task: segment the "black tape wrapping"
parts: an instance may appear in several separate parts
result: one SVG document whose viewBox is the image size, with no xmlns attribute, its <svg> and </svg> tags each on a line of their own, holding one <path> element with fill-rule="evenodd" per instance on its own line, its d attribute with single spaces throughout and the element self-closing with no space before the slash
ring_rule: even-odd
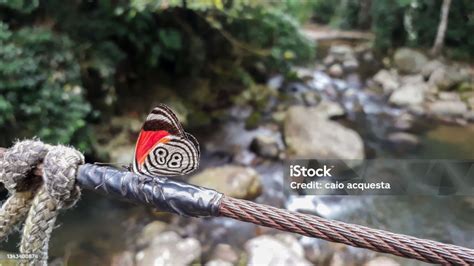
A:
<svg viewBox="0 0 474 266">
<path fill-rule="evenodd" d="M 90 164 L 83 164 L 79 169 L 77 177 L 77 181 L 80 187 L 127 199 L 136 202 L 145 203 L 163 211 L 167 211 L 185 216 L 200 217 L 217 216 L 219 204 L 223 194 L 211 189 L 201 187 L 170 179 L 165 177 L 153 177 L 141 175 L 126 171 L 122 171 L 115 168 L 101 166 Z"/>
</svg>

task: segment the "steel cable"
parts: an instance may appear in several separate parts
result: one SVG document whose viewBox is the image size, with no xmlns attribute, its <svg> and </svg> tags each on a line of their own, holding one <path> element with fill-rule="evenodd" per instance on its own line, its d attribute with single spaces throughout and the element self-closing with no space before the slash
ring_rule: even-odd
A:
<svg viewBox="0 0 474 266">
<path fill-rule="evenodd" d="M 338 221 L 330 220 L 317 216 L 294 212 L 270 206 L 224 196 L 222 197 L 215 191 L 165 179 L 150 179 L 145 182 L 137 182 L 143 176 L 106 167 L 86 164 L 80 166 L 76 178 L 77 184 L 83 188 L 123 198 L 164 209 L 164 210 L 195 217 L 209 216 L 222 216 L 259 225 L 348 245 L 352 246 L 414 259 L 426 262 L 447 265 L 474 265 L 474 250 L 467 248 L 409 236 Z M 39 176 L 43 175 L 43 165 L 39 164 L 33 174 Z M 3 156 L 4 149 L 0 148 L 0 163 Z M 180 195 L 175 195 L 178 189 Z M 10 206 L 5 203 L 2 207 Z"/>
<path fill-rule="evenodd" d="M 248 201 L 227 197 L 223 197 L 219 209 L 220 216 L 227 217 L 264 226 L 308 236 L 368 249 L 378 252 L 387 253 L 431 263 L 436 263 L 444 265 L 474 265 L 474 250 L 458 246 L 451 245 L 433 241 L 366 227 L 323 218 L 318 216 L 311 215 L 294 212 Z"/>
</svg>

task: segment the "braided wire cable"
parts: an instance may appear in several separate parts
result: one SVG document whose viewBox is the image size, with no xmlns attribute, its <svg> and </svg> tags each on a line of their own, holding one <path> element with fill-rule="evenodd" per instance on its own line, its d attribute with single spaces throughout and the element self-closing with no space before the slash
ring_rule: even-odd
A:
<svg viewBox="0 0 474 266">
<path fill-rule="evenodd" d="M 220 216 L 228 217 L 242 221 L 308 236 L 368 249 L 378 252 L 387 253 L 431 263 L 435 263 L 445 265 L 474 265 L 474 250 L 466 248 L 394 233 L 353 224 L 330 220 L 317 216 L 304 214 L 290 211 L 248 201 L 224 196 L 219 207 L 219 212 Z"/>
<path fill-rule="evenodd" d="M 78 185 L 84 188 L 119 196 L 138 202 L 150 204 L 142 194 L 149 193 L 156 198 L 162 199 L 165 185 L 171 200 L 154 202 L 157 207 L 169 206 L 167 201 L 174 205 L 180 202 L 189 208 L 189 199 L 196 196 L 197 191 L 204 193 L 206 197 L 198 197 L 199 204 L 192 207 L 200 206 L 208 215 L 227 217 L 285 231 L 368 249 L 378 252 L 387 253 L 431 263 L 436 263 L 446 265 L 474 265 L 474 250 L 467 248 L 389 232 L 327 219 L 316 216 L 293 212 L 287 210 L 229 197 L 219 197 L 217 202 L 214 197 L 204 205 L 202 201 L 209 198 L 205 189 L 175 182 L 170 191 L 170 184 L 152 182 L 138 188 L 134 183 L 139 176 L 129 172 L 119 172 L 97 166 L 83 165 L 83 159 L 82 155 L 64 146 L 56 150 L 49 148 L 49 153 L 44 160 L 44 164 L 38 165 L 33 173 L 36 176 L 43 176 L 44 184 L 38 191 L 33 201 L 29 200 L 26 206 L 31 206 L 28 218 L 26 222 L 21 247 L 22 253 L 29 253 L 32 249 L 34 254 L 40 254 L 41 258 L 26 261 L 31 265 L 46 265 L 47 253 L 47 243 L 57 215 L 59 210 L 72 206 L 78 200 L 80 193 Z M 13 178 L 20 181 L 18 172 L 8 170 L 9 165 L 1 160 L 3 150 L 0 147 L 0 179 L 4 180 L 15 193 L 20 193 L 17 186 L 13 186 L 16 182 L 7 182 Z M 175 195 L 175 191 L 187 195 L 187 202 Z M 186 209 L 190 216 L 199 217 L 201 213 Z M 26 169 L 31 170 L 30 164 L 20 163 Z M 9 201 L 14 199 L 10 198 L 1 208 L 7 209 Z M 208 210 L 207 207 L 215 205 L 217 211 Z M 0 222 L 0 237 L 3 230 Z M 75 182 L 74 177 L 78 178 L 81 182 Z M 211 196 L 219 193 L 212 191 Z M 0 220 L 2 217 L 2 210 L 0 210 Z"/>
</svg>

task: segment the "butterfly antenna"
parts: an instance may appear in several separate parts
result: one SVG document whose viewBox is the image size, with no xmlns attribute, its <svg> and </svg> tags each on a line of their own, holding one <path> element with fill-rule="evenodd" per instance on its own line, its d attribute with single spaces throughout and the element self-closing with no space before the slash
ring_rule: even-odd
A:
<svg viewBox="0 0 474 266">
<path fill-rule="evenodd" d="M 106 163 L 98 162 L 94 162 L 94 165 L 100 165 L 113 166 L 117 166 L 118 168 L 122 168 L 128 171 L 131 171 L 132 169 L 132 165 L 131 163 L 125 164 L 127 163 Z"/>
</svg>

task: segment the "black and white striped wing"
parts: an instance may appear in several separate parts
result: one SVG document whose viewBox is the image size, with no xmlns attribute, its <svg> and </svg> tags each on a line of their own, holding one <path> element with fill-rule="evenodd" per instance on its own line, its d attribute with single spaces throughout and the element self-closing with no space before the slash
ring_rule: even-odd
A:
<svg viewBox="0 0 474 266">
<path fill-rule="evenodd" d="M 152 176 L 176 176 L 188 174 L 197 169 L 199 165 L 200 154 L 199 145 L 196 139 L 190 134 L 184 131 L 179 121 L 176 116 L 170 108 L 164 105 L 159 105 L 153 109 L 145 121 L 136 145 L 133 169 L 136 172 Z"/>
</svg>

